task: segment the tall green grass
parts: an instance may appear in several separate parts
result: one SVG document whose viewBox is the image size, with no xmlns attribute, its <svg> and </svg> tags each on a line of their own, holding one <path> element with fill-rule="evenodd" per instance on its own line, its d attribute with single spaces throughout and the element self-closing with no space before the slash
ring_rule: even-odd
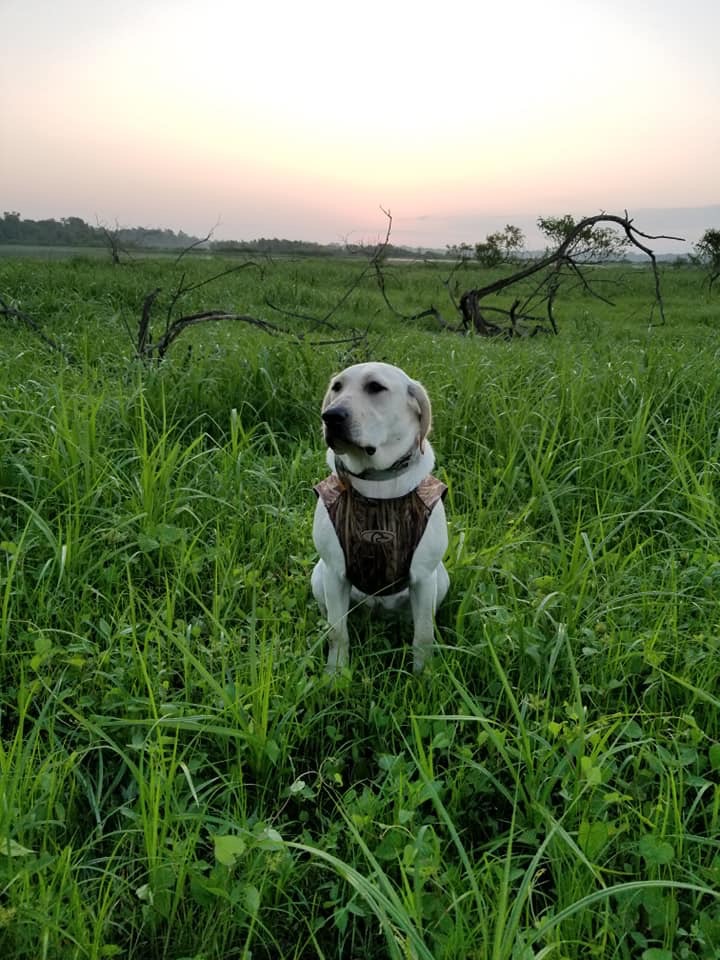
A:
<svg viewBox="0 0 720 960">
<path fill-rule="evenodd" d="M 607 272 L 616 310 L 576 294 L 567 304 L 560 337 L 509 344 L 402 326 L 388 317 L 375 290 L 364 283 L 335 318 L 342 330 L 369 323 L 369 344 L 349 358 L 346 346 L 315 348 L 243 328 L 209 327 L 185 334 L 159 369 L 136 364 L 126 333 L 148 288 L 172 288 L 171 265 L 150 263 L 118 272 L 88 263 L 0 263 L 0 286 L 81 359 L 70 367 L 17 327 L 2 330 L 0 409 L 0 943 L 10 957 L 367 957 L 502 960 L 590 957 L 653 960 L 720 957 L 719 412 L 717 305 L 706 299 L 692 270 L 666 272 L 667 327 L 648 328 L 645 271 Z M 421 678 L 412 677 L 407 623 L 352 618 L 352 673 L 332 682 L 322 673 L 327 631 L 310 598 L 312 486 L 325 472 L 316 408 L 331 371 L 367 353 L 406 366 L 433 395 L 438 472 L 449 485 L 451 592 L 439 615 L 436 657 Z M 204 305 L 261 313 L 265 295 L 298 312 L 322 314 L 346 288 L 356 266 L 284 263 L 261 283 L 243 272 L 202 293 Z M 394 267 L 392 292 L 400 307 L 425 304 L 442 283 L 438 267 Z"/>
</svg>

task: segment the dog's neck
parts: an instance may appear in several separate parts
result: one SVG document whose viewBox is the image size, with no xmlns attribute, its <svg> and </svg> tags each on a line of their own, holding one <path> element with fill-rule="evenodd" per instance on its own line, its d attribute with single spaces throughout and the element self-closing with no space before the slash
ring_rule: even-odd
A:
<svg viewBox="0 0 720 960">
<path fill-rule="evenodd" d="M 424 478 L 430 474 L 435 464 L 434 452 L 429 442 L 425 439 L 422 452 L 418 446 L 414 447 L 389 467 L 382 470 L 369 469 L 360 474 L 350 472 L 340 456 L 328 448 L 327 455 L 327 464 L 338 476 L 364 497 L 375 499 L 394 499 L 404 496 L 416 488 Z"/>
</svg>

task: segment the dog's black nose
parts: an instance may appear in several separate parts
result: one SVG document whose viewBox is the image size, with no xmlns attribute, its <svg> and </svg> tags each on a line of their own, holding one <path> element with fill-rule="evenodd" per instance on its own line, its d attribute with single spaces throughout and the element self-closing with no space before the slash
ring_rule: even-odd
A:
<svg viewBox="0 0 720 960">
<path fill-rule="evenodd" d="M 334 406 L 325 410 L 321 415 L 324 422 L 329 428 L 336 428 L 341 426 L 349 418 L 349 412 L 346 407 L 338 406 Z"/>
</svg>

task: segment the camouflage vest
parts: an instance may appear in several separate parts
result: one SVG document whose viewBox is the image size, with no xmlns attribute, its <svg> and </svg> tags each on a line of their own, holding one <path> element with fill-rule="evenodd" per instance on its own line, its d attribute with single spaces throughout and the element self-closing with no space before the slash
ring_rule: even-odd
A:
<svg viewBox="0 0 720 960">
<path fill-rule="evenodd" d="M 381 595 L 396 593 L 408 586 L 410 567 L 413 555 L 422 537 L 432 510 L 447 491 L 447 486 L 433 476 L 426 477 L 417 488 L 405 495 L 394 499 L 376 499 L 363 496 L 336 475 L 332 474 L 313 488 L 325 505 L 343 550 L 346 564 L 346 575 L 354 587 L 366 594 Z"/>
</svg>

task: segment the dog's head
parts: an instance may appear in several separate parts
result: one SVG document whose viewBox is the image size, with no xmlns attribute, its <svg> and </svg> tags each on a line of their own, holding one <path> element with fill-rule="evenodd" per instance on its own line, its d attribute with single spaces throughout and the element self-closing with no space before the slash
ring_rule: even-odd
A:
<svg viewBox="0 0 720 960">
<path fill-rule="evenodd" d="M 329 447 L 342 456 L 351 470 L 358 473 L 369 468 L 385 470 L 416 446 L 422 451 L 425 439 L 431 428 L 431 407 L 428 394 L 420 383 L 412 379 L 400 368 L 382 362 L 369 362 L 351 366 L 332 377 L 323 401 L 321 414 L 323 422 L 325 439 Z"/>
</svg>

